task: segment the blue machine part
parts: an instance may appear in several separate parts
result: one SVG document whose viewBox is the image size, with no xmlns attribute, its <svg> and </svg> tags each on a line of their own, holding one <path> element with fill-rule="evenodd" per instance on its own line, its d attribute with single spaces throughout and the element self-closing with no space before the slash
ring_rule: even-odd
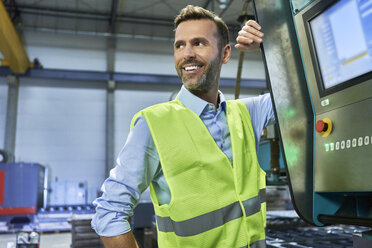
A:
<svg viewBox="0 0 372 248">
<path fill-rule="evenodd" d="M 261 167 L 264 171 L 269 171 L 270 169 L 270 163 L 271 153 L 270 146 L 270 142 L 262 142 L 259 147 L 258 156 L 258 160 Z M 280 148 L 280 155 L 279 159 L 280 169 L 285 169 L 284 164 L 282 151 Z"/>
<path fill-rule="evenodd" d="M 0 163 L 0 171 L 2 175 L 1 179 L 2 179 L 0 190 L 2 190 L 2 198 L 0 202 L 0 216 L 7 215 L 14 215 L 35 214 L 39 208 L 43 207 L 43 203 L 45 174 L 45 168 L 39 164 L 31 163 Z"/>
</svg>

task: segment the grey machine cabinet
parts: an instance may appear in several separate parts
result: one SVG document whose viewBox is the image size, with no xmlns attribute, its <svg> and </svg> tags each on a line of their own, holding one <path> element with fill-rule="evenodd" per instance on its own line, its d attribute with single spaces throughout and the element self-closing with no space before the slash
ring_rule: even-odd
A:
<svg viewBox="0 0 372 248">
<path fill-rule="evenodd" d="M 254 0 L 253 4 L 257 20 L 263 28 L 265 35 L 261 49 L 267 73 L 281 139 L 292 199 L 297 213 L 309 223 L 320 226 L 331 223 L 336 223 L 372 226 L 372 11 L 372 6 L 365 1 L 335 0 L 294 1 L 284 0 Z"/>
</svg>

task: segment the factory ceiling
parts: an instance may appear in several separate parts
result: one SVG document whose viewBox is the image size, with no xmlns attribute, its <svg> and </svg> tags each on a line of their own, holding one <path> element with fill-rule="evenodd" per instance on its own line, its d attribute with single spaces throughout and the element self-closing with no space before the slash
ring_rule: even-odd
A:
<svg viewBox="0 0 372 248">
<path fill-rule="evenodd" d="M 20 30 L 28 30 L 73 33 L 89 35 L 121 37 L 146 38 L 155 39 L 167 39 L 169 40 L 173 38 L 173 19 L 186 4 L 198 5 L 213 11 L 222 17 L 228 25 L 230 29 L 232 37 L 236 37 L 240 24 L 237 20 L 241 13 L 245 0 L 194 0 L 190 1 L 176 0 L 66 0 L 62 1 L 58 0 L 2 0 L 15 26 Z M 248 5 L 248 15 L 253 15 L 252 4 Z"/>
</svg>

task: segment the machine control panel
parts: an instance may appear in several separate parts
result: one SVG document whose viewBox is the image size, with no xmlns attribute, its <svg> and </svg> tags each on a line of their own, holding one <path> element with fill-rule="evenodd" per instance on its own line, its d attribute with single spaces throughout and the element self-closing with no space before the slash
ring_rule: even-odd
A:
<svg viewBox="0 0 372 248">
<path fill-rule="evenodd" d="M 314 167 L 315 165 L 315 191 L 320 192 L 339 191 L 350 192 L 357 192 L 369 191 L 372 187 L 372 180 L 369 179 L 372 169 L 372 126 L 365 123 L 372 123 L 372 97 L 371 98 L 340 108 L 327 112 L 316 117 L 315 134 Z M 324 134 L 329 131 L 329 122 L 332 126 L 332 130 L 326 137 Z"/>
</svg>

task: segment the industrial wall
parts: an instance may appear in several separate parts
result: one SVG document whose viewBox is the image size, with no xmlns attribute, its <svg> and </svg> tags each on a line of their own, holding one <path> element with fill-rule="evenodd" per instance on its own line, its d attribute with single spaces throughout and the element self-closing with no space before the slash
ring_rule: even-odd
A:
<svg viewBox="0 0 372 248">
<path fill-rule="evenodd" d="M 68 34 L 52 33 L 32 32 L 28 31 L 23 33 L 25 47 L 31 60 L 37 57 L 45 68 L 102 71 L 106 71 L 106 52 L 107 46 L 105 37 L 87 36 Z M 177 75 L 173 62 L 173 40 L 139 40 L 124 38 L 118 38 L 116 46 L 115 59 L 114 63 L 116 72 L 140 73 L 148 74 L 171 75 Z M 243 69 L 242 78 L 249 79 L 264 79 L 265 75 L 262 61 L 259 57 L 258 60 L 245 60 Z M 222 67 L 221 77 L 234 78 L 236 77 L 238 61 L 238 53 L 236 49 L 232 48 L 232 57 L 229 63 Z"/>
</svg>

